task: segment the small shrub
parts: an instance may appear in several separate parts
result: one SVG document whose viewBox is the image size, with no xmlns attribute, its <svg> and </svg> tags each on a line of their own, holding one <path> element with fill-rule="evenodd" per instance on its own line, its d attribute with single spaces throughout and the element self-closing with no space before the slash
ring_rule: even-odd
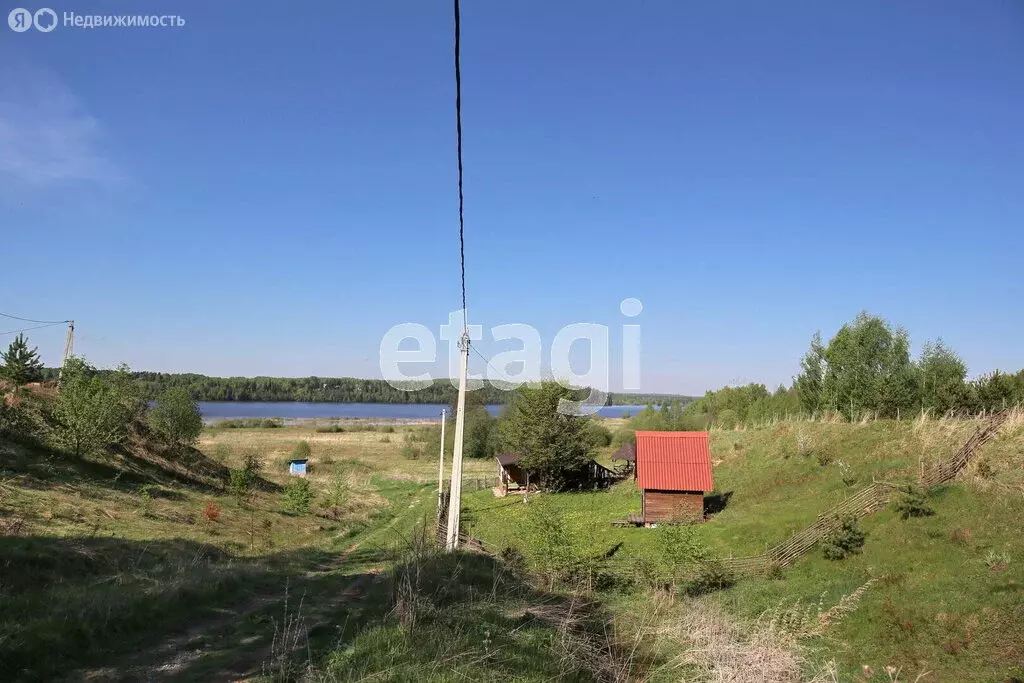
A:
<svg viewBox="0 0 1024 683">
<path fill-rule="evenodd" d="M 310 457 L 311 451 L 308 441 L 302 440 L 294 448 L 291 455 L 292 459 L 307 459 Z"/>
<path fill-rule="evenodd" d="M 382 437 L 381 437 L 379 441 L 381 443 L 390 443 L 391 441 L 390 437 L 386 435 Z"/>
<path fill-rule="evenodd" d="M 395 432 L 395 428 L 390 425 L 385 425 L 377 428 L 377 431 L 382 432 L 380 433 L 390 434 Z"/>
<path fill-rule="evenodd" d="M 284 509 L 289 512 L 300 515 L 308 513 L 312 504 L 313 498 L 313 492 L 310 484 L 308 480 L 303 478 L 296 478 L 289 481 L 284 493 Z"/>
<path fill-rule="evenodd" d="M 783 566 L 777 562 L 770 562 L 767 567 L 765 575 L 768 579 L 775 580 L 783 580 L 785 577 Z"/>
<path fill-rule="evenodd" d="M 982 458 L 977 461 L 977 474 L 983 478 L 990 479 L 996 475 L 996 471 L 987 458 Z"/>
<path fill-rule="evenodd" d="M 403 445 L 401 453 L 404 458 L 412 460 L 418 460 L 423 454 L 421 449 L 410 444 L 407 443 Z"/>
<path fill-rule="evenodd" d="M 153 506 L 153 497 L 151 491 L 151 485 L 144 485 L 139 492 L 139 513 L 147 517 L 152 514 Z"/>
<path fill-rule="evenodd" d="M 837 460 L 837 465 L 840 471 L 841 477 L 844 484 L 849 487 L 854 485 L 857 481 L 857 477 L 853 472 L 851 467 L 846 463 L 841 460 Z"/>
<path fill-rule="evenodd" d="M 149 410 L 147 416 L 150 429 L 172 448 L 179 448 L 195 444 L 203 428 L 203 420 L 197 403 L 186 388 L 174 387 L 163 392 L 157 399 Z"/>
<path fill-rule="evenodd" d="M 916 484 L 909 484 L 900 487 L 898 495 L 894 503 L 895 510 L 900 513 L 901 517 L 905 520 L 911 517 L 921 517 L 933 515 L 935 512 L 928 502 L 927 493 L 922 487 Z"/>
<path fill-rule="evenodd" d="M 331 425 L 329 426 L 325 426 L 317 427 L 315 431 L 318 433 L 342 433 L 346 431 L 345 428 L 340 425 Z"/>
<path fill-rule="evenodd" d="M 860 551 L 864 544 L 866 536 L 865 532 L 860 528 L 858 519 L 854 516 L 850 515 L 840 519 L 840 526 L 825 539 L 823 547 L 823 554 L 826 559 L 835 560 L 841 560 Z"/>
<path fill-rule="evenodd" d="M 1005 571 L 1008 567 L 1010 562 L 1009 554 L 1004 551 L 1000 552 L 993 549 L 988 552 L 984 560 L 986 565 L 990 571 L 997 572 Z"/>
<path fill-rule="evenodd" d="M 587 439 L 593 448 L 602 448 L 611 445 L 613 438 L 612 432 L 605 426 L 596 422 L 588 422 L 586 433 Z"/>
<path fill-rule="evenodd" d="M 735 575 L 720 561 L 716 559 L 702 561 L 696 577 L 686 585 L 686 594 L 692 596 L 698 596 L 731 587 L 736 581 Z"/>
<path fill-rule="evenodd" d="M 221 508 L 213 501 L 208 501 L 204 507 L 203 514 L 207 521 L 213 523 L 217 522 L 221 514 Z"/>
<path fill-rule="evenodd" d="M 950 540 L 959 545 L 966 545 L 970 540 L 972 535 L 969 529 L 965 528 L 955 528 L 950 533 Z"/>
<path fill-rule="evenodd" d="M 285 425 L 283 419 L 279 417 L 271 418 L 249 418 L 227 419 L 220 420 L 214 423 L 213 427 L 217 428 L 236 429 L 265 428 L 283 428 Z"/>
<path fill-rule="evenodd" d="M 829 449 L 821 448 L 815 452 L 815 457 L 818 464 L 823 467 L 827 466 L 834 460 L 834 456 Z"/>
<path fill-rule="evenodd" d="M 240 501 L 247 499 L 253 490 L 258 485 L 263 467 L 263 463 L 254 451 L 249 451 L 243 458 L 242 467 L 230 471 L 229 489 L 232 495 Z"/>
</svg>

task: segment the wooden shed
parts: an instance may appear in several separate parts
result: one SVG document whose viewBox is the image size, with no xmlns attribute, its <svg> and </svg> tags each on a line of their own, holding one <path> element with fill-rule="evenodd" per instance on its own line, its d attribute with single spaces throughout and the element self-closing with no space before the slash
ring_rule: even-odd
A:
<svg viewBox="0 0 1024 683">
<path fill-rule="evenodd" d="M 529 476 L 527 472 L 517 464 L 521 456 L 521 453 L 503 453 L 496 456 L 498 465 L 499 485 L 507 491 L 521 490 L 525 490 L 529 483 Z"/>
<path fill-rule="evenodd" d="M 635 479 L 636 446 L 632 443 L 625 443 L 612 455 L 610 459 L 613 464 L 620 462 L 623 464 L 617 466 L 623 474 L 633 473 Z"/>
<path fill-rule="evenodd" d="M 544 482 L 537 476 L 519 465 L 522 454 L 518 453 L 504 453 L 495 457 L 498 465 L 499 485 L 506 493 L 526 491 L 529 486 L 542 486 Z M 618 476 L 614 471 L 591 459 L 577 471 L 570 474 L 570 484 L 576 488 L 604 488 L 610 485 Z"/>
<path fill-rule="evenodd" d="M 642 491 L 642 519 L 645 524 L 661 522 L 701 522 L 704 518 L 704 494 L 713 489 L 710 454 L 707 432 L 664 432 L 636 431 L 636 473 L 638 486 Z"/>
</svg>

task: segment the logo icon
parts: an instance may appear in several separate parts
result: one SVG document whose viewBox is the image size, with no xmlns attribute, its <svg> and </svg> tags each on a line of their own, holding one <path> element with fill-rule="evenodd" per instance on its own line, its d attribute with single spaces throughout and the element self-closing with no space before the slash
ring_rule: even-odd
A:
<svg viewBox="0 0 1024 683">
<path fill-rule="evenodd" d="M 34 15 L 35 28 L 41 32 L 51 32 L 57 25 L 57 16 L 53 9 L 47 8 L 40 8 Z"/>
<path fill-rule="evenodd" d="M 16 32 L 24 32 L 31 28 L 33 23 L 33 15 L 29 10 L 22 8 L 16 8 L 10 11 L 8 18 L 9 27 Z"/>
</svg>

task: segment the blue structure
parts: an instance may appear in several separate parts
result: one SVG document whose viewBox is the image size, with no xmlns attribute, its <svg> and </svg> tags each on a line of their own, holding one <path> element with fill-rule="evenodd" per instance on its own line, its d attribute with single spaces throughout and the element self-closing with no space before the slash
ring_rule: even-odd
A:
<svg viewBox="0 0 1024 683">
<path fill-rule="evenodd" d="M 306 476 L 308 459 L 294 459 L 290 461 L 289 472 L 290 476 Z"/>
</svg>

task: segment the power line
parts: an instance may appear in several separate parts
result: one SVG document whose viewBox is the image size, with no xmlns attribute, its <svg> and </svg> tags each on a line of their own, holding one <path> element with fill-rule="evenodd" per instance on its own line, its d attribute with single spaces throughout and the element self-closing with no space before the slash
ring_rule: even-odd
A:
<svg viewBox="0 0 1024 683">
<path fill-rule="evenodd" d="M 484 360 L 487 366 L 494 374 L 494 376 L 501 376 L 501 374 L 494 368 L 486 357 L 475 347 L 470 346 L 471 350 L 475 352 L 478 356 Z"/>
<path fill-rule="evenodd" d="M 464 202 L 463 179 L 462 131 L 461 98 L 460 37 L 461 33 L 460 26 L 461 13 L 459 0 L 454 0 L 454 62 L 456 94 L 457 142 L 458 173 L 459 211 L 459 230 L 462 306 L 464 314 L 464 328 L 468 328 L 468 319 L 466 289 L 464 236 Z"/>
<path fill-rule="evenodd" d="M 51 327 L 58 325 L 62 325 L 71 321 L 60 321 L 58 322 L 54 322 L 21 329 L 4 332 L 0 332 L 0 335 L 17 334 L 23 333 L 28 331 Z"/>
<path fill-rule="evenodd" d="M 71 322 L 70 320 L 53 321 L 29 319 L 8 314 L 4 313 L 0 313 L 0 316 L 11 319 L 18 320 L 24 322 L 46 324 L 63 324 Z"/>
</svg>

